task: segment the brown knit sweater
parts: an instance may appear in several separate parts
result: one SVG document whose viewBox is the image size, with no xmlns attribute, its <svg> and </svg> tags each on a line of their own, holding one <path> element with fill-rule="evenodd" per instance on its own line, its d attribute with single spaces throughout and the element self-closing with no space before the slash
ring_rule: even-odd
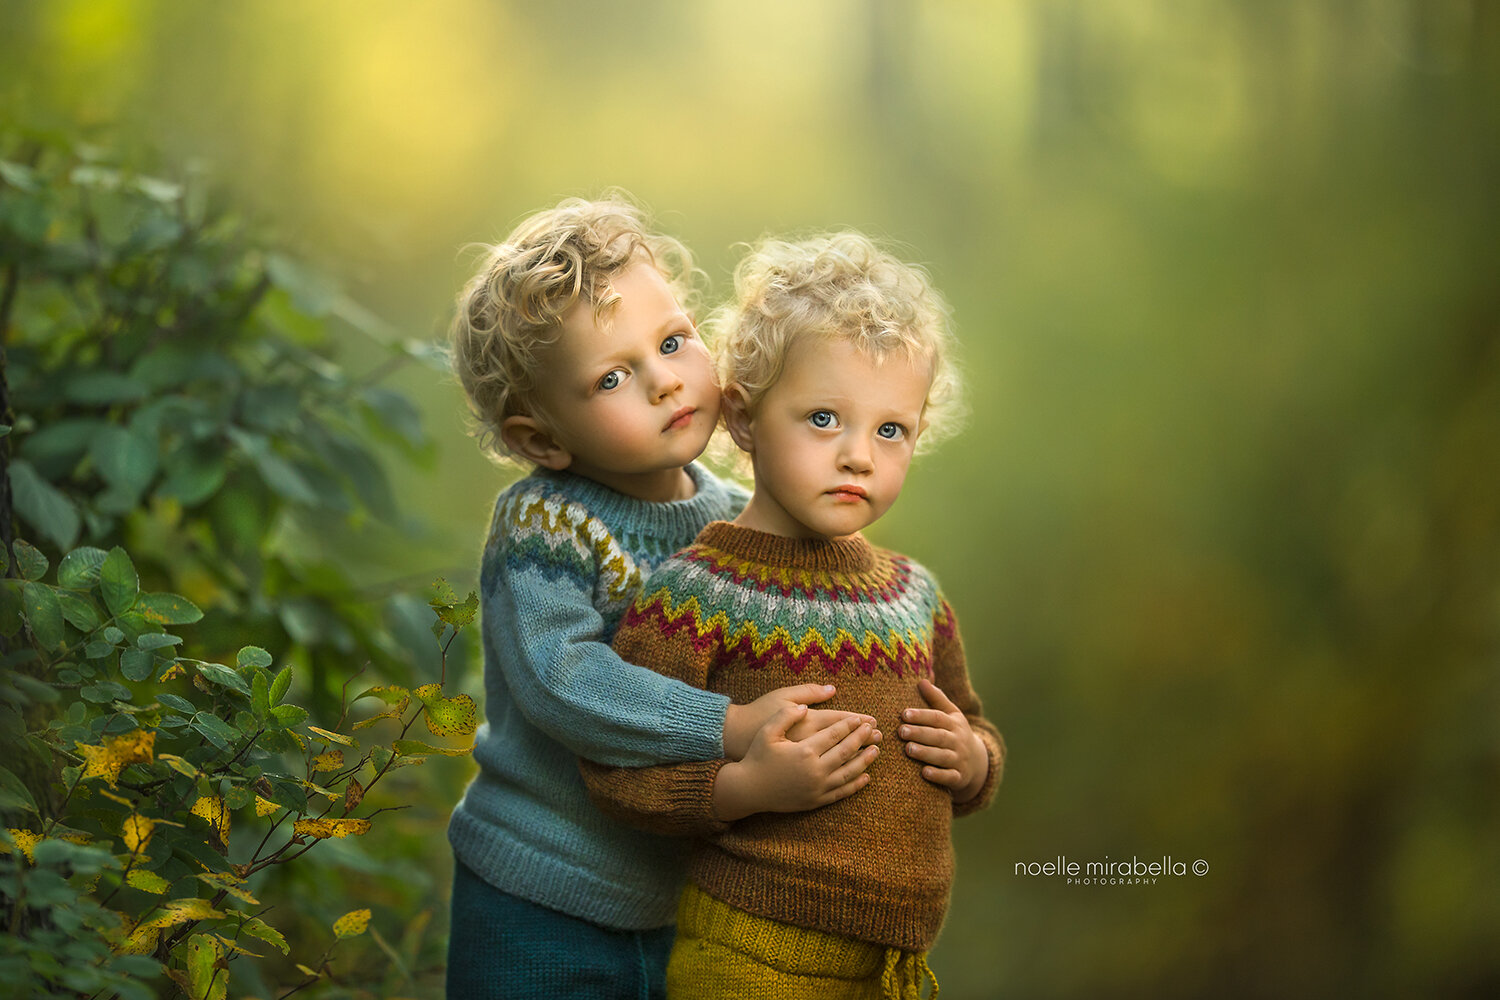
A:
<svg viewBox="0 0 1500 1000">
<path fill-rule="evenodd" d="M 873 547 L 861 536 L 829 541 L 797 540 L 715 521 L 649 578 L 616 635 L 614 646 L 623 658 L 746 703 L 776 688 L 806 682 L 835 683 L 838 695 L 821 707 L 864 712 L 875 717 L 880 730 L 894 737 L 902 709 L 925 706 L 916 684 L 929 677 L 961 708 L 990 753 L 986 784 L 972 800 L 955 806 L 948 791 L 921 778 L 921 764 L 905 756 L 893 737 L 868 771 L 871 783 L 850 797 L 807 813 L 760 813 L 727 825 L 714 819 L 712 785 L 722 761 L 630 769 L 580 762 L 595 804 L 616 818 L 659 833 L 697 836 L 688 876 L 706 892 L 740 909 L 779 921 L 909 950 L 928 949 L 940 930 L 953 876 L 950 819 L 987 806 L 1003 769 L 1004 744 L 969 683 L 955 617 L 927 571 L 903 556 Z"/>
</svg>

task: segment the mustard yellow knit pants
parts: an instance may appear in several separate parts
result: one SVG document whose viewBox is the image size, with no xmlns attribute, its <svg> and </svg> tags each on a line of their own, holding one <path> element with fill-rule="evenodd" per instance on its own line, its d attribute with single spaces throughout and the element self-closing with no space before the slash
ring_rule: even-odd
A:
<svg viewBox="0 0 1500 1000">
<path fill-rule="evenodd" d="M 740 911 L 688 884 L 679 902 L 676 940 L 668 962 L 665 985 L 668 1000 L 884 1000 L 921 1000 L 924 980 L 931 983 L 933 1000 L 937 997 L 937 983 L 927 963 L 925 952 L 910 952 L 789 925 Z"/>
</svg>

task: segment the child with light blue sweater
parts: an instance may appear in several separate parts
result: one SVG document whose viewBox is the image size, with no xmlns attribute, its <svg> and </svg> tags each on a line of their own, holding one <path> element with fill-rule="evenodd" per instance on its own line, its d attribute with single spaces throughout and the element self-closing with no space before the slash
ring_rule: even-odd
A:
<svg viewBox="0 0 1500 1000">
<path fill-rule="evenodd" d="M 833 695 L 830 685 L 783 687 L 745 706 L 622 661 L 607 644 L 647 572 L 691 541 L 709 521 L 733 519 L 747 495 L 696 463 L 719 419 L 720 393 L 710 357 L 681 301 L 692 264 L 679 241 L 648 231 L 639 211 L 625 200 L 568 201 L 528 219 L 491 252 L 460 298 L 453 334 L 455 365 L 487 448 L 536 467 L 497 498 L 480 574 L 487 716 L 473 748 L 479 771 L 452 815 L 448 835 L 456 859 L 448 974 L 449 997 L 660 997 L 686 852 L 682 843 L 625 828 L 594 809 L 578 772 L 577 757 L 621 768 L 742 757 L 760 727 L 794 728 L 755 764 L 764 769 L 765 811 L 801 811 L 846 797 L 861 788 L 880 737 L 869 716 L 807 708 Z"/>
</svg>

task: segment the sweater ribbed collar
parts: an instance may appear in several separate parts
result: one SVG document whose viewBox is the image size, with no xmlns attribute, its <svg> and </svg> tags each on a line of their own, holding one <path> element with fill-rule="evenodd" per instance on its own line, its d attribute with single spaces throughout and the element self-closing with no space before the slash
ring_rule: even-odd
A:
<svg viewBox="0 0 1500 1000">
<path fill-rule="evenodd" d="M 723 483 L 702 466 L 692 462 L 685 470 L 695 485 L 694 495 L 681 500 L 664 502 L 643 500 L 620 493 L 598 482 L 566 471 L 537 470 L 536 477 L 556 483 L 560 490 L 586 507 L 590 513 L 612 527 L 627 527 L 650 537 L 691 540 L 705 522 L 723 515 L 729 495 Z"/>
<path fill-rule="evenodd" d="M 740 526 L 724 521 L 715 521 L 705 526 L 696 542 L 753 563 L 774 567 L 833 573 L 860 573 L 874 568 L 875 548 L 860 534 L 831 539 L 802 539 L 772 534 Z"/>
</svg>

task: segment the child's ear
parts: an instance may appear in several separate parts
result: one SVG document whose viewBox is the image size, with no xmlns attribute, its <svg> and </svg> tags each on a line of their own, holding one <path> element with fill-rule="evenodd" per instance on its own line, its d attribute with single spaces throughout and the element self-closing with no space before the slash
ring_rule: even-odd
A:
<svg viewBox="0 0 1500 1000">
<path fill-rule="evenodd" d="M 753 454 L 753 438 L 751 432 L 751 417 L 749 412 L 747 395 L 739 384 L 732 384 L 724 390 L 721 409 L 725 425 L 736 445 L 746 453 Z"/>
<path fill-rule="evenodd" d="M 561 470 L 568 467 L 572 460 L 571 453 L 557 443 L 548 430 L 532 416 L 516 415 L 507 418 L 502 422 L 500 433 L 501 440 L 512 452 L 540 466 L 554 470 Z"/>
</svg>

